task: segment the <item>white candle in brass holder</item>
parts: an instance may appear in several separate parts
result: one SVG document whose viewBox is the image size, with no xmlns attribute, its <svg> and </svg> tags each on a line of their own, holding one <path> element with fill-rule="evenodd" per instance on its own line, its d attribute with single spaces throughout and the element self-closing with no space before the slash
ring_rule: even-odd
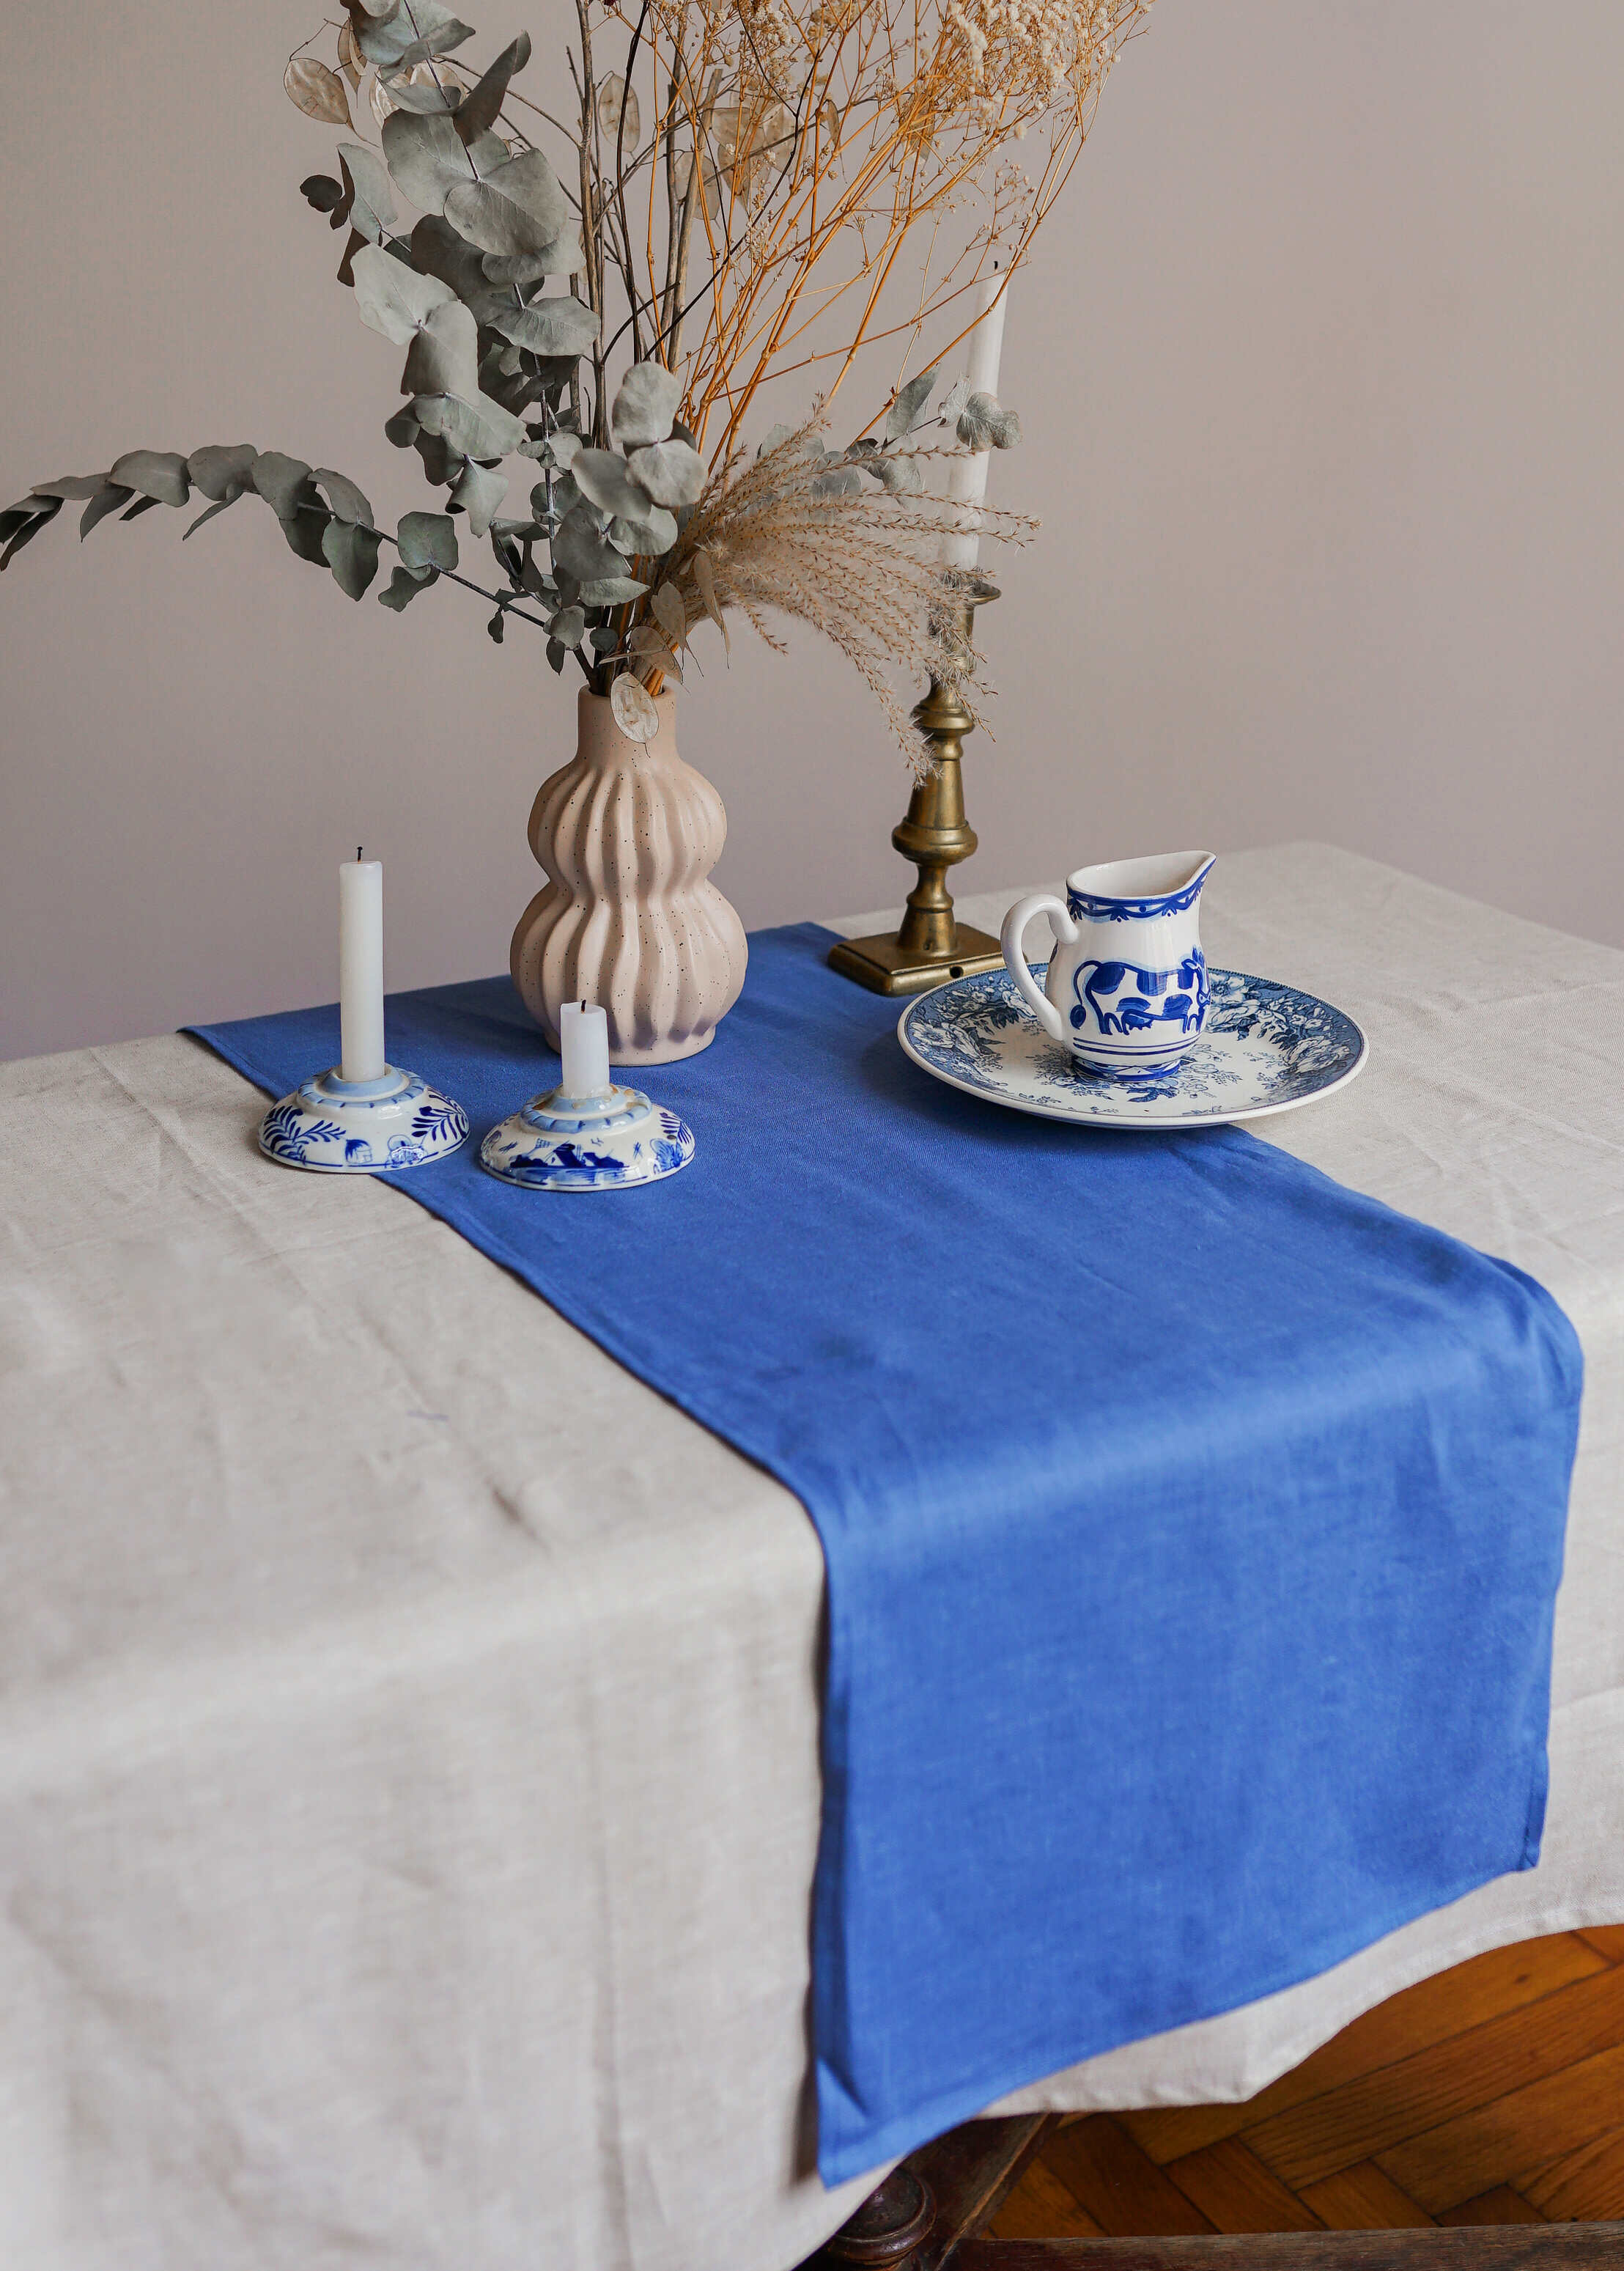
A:
<svg viewBox="0 0 1624 2271">
<path fill-rule="evenodd" d="M 976 722 L 957 684 L 933 678 L 927 695 L 912 713 L 931 748 L 931 767 L 914 789 L 906 816 L 891 835 L 895 848 L 919 870 L 899 931 L 839 942 L 827 957 L 833 968 L 876 992 L 894 996 L 918 993 L 950 979 L 1003 966 L 1000 942 L 990 934 L 958 922 L 946 880 L 950 869 L 973 854 L 979 841 L 966 820 L 961 771 L 963 741 Z M 977 509 L 984 497 L 990 452 L 977 449 L 952 463 L 947 501 L 963 508 L 963 529 L 942 540 L 944 606 L 966 651 L 971 647 L 975 609 L 999 597 L 998 588 L 978 568 Z M 1009 275 L 995 264 L 981 288 L 980 313 L 968 339 L 968 387 L 972 395 L 997 396 Z"/>
</svg>

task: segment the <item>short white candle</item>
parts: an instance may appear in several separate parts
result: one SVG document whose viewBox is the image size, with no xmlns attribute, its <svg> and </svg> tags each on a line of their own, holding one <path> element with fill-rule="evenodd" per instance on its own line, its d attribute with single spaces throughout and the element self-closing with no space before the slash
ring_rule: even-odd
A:
<svg viewBox="0 0 1624 2271">
<path fill-rule="evenodd" d="M 977 320 L 968 339 L 968 376 L 969 392 L 997 396 L 1007 297 L 1007 272 L 995 267 L 979 287 Z M 968 509 L 959 517 L 965 532 L 944 537 L 939 555 L 943 566 L 963 570 L 975 569 L 978 559 L 977 509 L 984 499 L 990 451 L 978 451 L 951 460 L 948 475 L 948 501 Z"/>
<path fill-rule="evenodd" d="M 381 861 L 362 860 L 359 858 L 340 867 L 340 1078 L 353 1083 L 379 1080 L 385 1072 L 382 942 L 382 873 Z"/>
<path fill-rule="evenodd" d="M 611 1085 L 607 1024 L 604 1009 L 582 1001 L 568 1001 L 560 1006 L 560 1023 L 562 1064 L 561 1091 L 571 1098 L 602 1095 Z"/>
</svg>

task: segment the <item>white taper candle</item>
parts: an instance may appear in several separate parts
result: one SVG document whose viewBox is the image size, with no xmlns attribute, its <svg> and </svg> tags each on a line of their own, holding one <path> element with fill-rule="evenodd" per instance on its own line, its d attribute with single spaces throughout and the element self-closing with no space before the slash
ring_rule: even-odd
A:
<svg viewBox="0 0 1624 2271">
<path fill-rule="evenodd" d="M 562 1061 L 561 1090 L 569 1098 L 586 1098 L 603 1094 L 611 1085 L 607 1022 L 605 1010 L 581 1001 L 562 1003 L 560 1013 L 560 1046 Z"/>
<path fill-rule="evenodd" d="M 979 287 L 977 321 L 968 336 L 967 376 L 970 392 L 997 396 L 1007 297 L 1007 272 L 995 266 Z M 980 451 L 950 461 L 947 492 L 949 502 L 968 509 L 960 516 L 964 532 L 945 536 L 939 556 L 944 566 L 966 570 L 975 568 L 978 561 L 977 509 L 984 499 L 990 451 Z"/>
<path fill-rule="evenodd" d="M 340 865 L 340 1077 L 347 1082 L 367 1082 L 381 1079 L 385 1070 L 382 947 L 382 873 L 381 861 L 361 860 L 359 846 L 357 859 Z"/>
</svg>

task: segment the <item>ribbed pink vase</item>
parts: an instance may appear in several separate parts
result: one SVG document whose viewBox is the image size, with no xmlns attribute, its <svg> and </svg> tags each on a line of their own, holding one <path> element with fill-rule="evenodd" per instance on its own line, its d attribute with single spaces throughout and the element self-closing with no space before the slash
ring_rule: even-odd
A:
<svg viewBox="0 0 1624 2271">
<path fill-rule="evenodd" d="M 612 1061 L 619 1066 L 679 1061 L 705 1048 L 741 990 L 748 958 L 745 933 L 736 911 L 708 878 L 725 843 L 726 818 L 720 795 L 676 750 L 672 695 L 656 696 L 659 731 L 644 745 L 622 734 L 607 698 L 582 690 L 579 696 L 577 755 L 538 790 L 529 823 L 530 845 L 549 880 L 531 901 L 513 934 L 512 978 L 529 1011 L 557 1047 L 560 1007 L 569 999 L 593 1002 L 607 1012 Z"/>
</svg>

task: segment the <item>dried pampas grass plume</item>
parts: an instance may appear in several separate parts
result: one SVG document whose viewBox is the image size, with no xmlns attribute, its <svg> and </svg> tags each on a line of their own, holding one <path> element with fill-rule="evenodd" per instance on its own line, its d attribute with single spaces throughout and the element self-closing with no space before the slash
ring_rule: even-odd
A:
<svg viewBox="0 0 1624 2271">
<path fill-rule="evenodd" d="M 820 405 L 806 424 L 774 442 L 752 460 L 738 453 L 712 478 L 666 563 L 665 581 L 677 586 L 692 626 L 708 614 L 721 626 L 727 609 L 737 607 L 767 643 L 782 652 L 785 644 L 765 619 L 773 613 L 807 622 L 828 638 L 856 669 L 880 704 L 916 778 L 931 769 L 931 748 L 909 715 L 920 685 L 929 677 L 964 685 L 978 659 L 944 606 L 944 571 L 934 556 L 946 536 L 963 532 L 965 508 L 924 494 L 897 494 L 872 486 L 860 451 L 828 453 L 819 438 L 824 421 Z M 976 511 L 981 533 L 1018 546 L 1029 541 L 1040 524 L 1028 516 L 983 507 Z M 916 459 L 962 454 L 948 450 L 920 450 Z"/>
</svg>

